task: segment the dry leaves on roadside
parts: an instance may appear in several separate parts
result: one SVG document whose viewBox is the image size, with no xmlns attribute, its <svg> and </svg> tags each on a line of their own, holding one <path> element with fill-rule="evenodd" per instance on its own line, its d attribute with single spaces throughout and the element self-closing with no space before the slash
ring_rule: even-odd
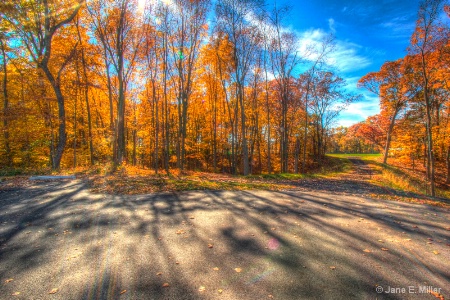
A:
<svg viewBox="0 0 450 300">
<path fill-rule="evenodd" d="M 430 291 L 430 294 L 441 300 L 445 300 L 444 296 L 442 294 L 432 291 Z"/>
<path fill-rule="evenodd" d="M 439 252 L 435 250 L 433 252 L 436 256 L 437 254 L 438 256 Z"/>
<path fill-rule="evenodd" d="M 206 290 L 205 286 L 200 286 L 198 290 L 200 292 L 204 292 Z"/>
<path fill-rule="evenodd" d="M 208 248 L 213 248 L 213 244 L 208 244 Z"/>
<path fill-rule="evenodd" d="M 15 292 L 11 294 L 13 296 L 17 296 L 21 294 L 20 292 Z"/>
<path fill-rule="evenodd" d="M 56 294 L 58 292 L 58 288 L 54 288 L 48 293 L 51 294 Z"/>
<path fill-rule="evenodd" d="M 213 270 L 218 271 L 220 269 L 218 267 L 214 267 Z"/>
<path fill-rule="evenodd" d="M 334 266 L 330 266 L 331 271 L 332 270 L 335 270 L 337 268 Z"/>
<path fill-rule="evenodd" d="M 371 253 L 372 251 L 368 249 L 364 249 L 363 251 L 367 253 Z"/>
<path fill-rule="evenodd" d="M 381 248 L 382 251 L 388 251 L 390 249 L 385 248 Z"/>
<path fill-rule="evenodd" d="M 164 287 L 169 287 L 170 286 L 169 283 L 165 283 L 161 286 Z"/>
<path fill-rule="evenodd" d="M 240 268 L 235 268 L 234 270 L 238 273 L 239 273 L 243 270 Z"/>
<path fill-rule="evenodd" d="M 13 278 L 9 278 L 11 279 L 7 279 L 6 278 L 5 283 L 8 283 L 14 280 Z"/>
</svg>

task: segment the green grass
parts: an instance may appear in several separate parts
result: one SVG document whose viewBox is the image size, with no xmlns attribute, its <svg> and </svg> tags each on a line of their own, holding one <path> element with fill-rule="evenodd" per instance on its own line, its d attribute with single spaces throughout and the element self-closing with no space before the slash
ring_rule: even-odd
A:
<svg viewBox="0 0 450 300">
<path fill-rule="evenodd" d="M 371 159 L 383 157 L 381 153 L 369 154 L 340 154 L 342 153 L 337 154 L 331 153 L 332 154 L 327 154 L 327 156 L 332 157 L 340 158 L 357 157 L 361 159 L 366 160 Z"/>
</svg>

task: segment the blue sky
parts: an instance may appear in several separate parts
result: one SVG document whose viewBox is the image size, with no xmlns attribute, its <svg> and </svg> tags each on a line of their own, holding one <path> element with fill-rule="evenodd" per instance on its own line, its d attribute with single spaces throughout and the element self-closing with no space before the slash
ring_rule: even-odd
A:
<svg viewBox="0 0 450 300">
<path fill-rule="evenodd" d="M 363 98 L 360 102 L 352 104 L 346 111 L 342 112 L 337 125 L 349 126 L 379 112 L 379 101 L 376 96 L 362 89 L 357 89 L 356 84 L 359 78 L 372 71 L 378 71 L 385 61 L 391 61 L 405 56 L 410 37 L 414 29 L 419 4 L 419 0 L 380 0 L 376 1 L 358 0 L 348 0 L 334 1 L 330 0 L 302 1 L 295 1 L 283 0 L 277 1 L 277 5 L 289 4 L 292 8 L 288 27 L 298 33 L 301 38 L 307 40 L 314 39 L 331 32 L 336 36 L 336 50 L 332 57 L 340 76 L 347 80 L 349 90 L 362 94 Z"/>
</svg>

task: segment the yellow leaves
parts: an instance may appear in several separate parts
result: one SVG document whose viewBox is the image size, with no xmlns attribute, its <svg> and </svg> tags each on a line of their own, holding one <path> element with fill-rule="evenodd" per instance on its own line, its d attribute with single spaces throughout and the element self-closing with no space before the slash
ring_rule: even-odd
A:
<svg viewBox="0 0 450 300">
<path fill-rule="evenodd" d="M 368 249 L 364 249 L 363 251 L 367 253 L 371 253 L 372 251 Z"/>
<path fill-rule="evenodd" d="M 8 283 L 14 280 L 13 278 L 9 278 L 11 279 L 7 279 L 6 278 L 5 283 Z"/>
<path fill-rule="evenodd" d="M 206 289 L 206 287 L 204 286 L 200 286 L 198 290 L 200 292 L 204 292 Z"/>
<path fill-rule="evenodd" d="M 435 250 L 433 252 L 436 256 L 437 254 L 438 256 L 439 252 Z"/>
<path fill-rule="evenodd" d="M 337 268 L 334 266 L 330 266 L 331 271 L 332 270 L 335 270 Z"/>
<path fill-rule="evenodd" d="M 187 233 L 183 230 L 178 230 L 177 229 L 176 234 L 181 235 L 179 234 L 184 234 Z"/>
<path fill-rule="evenodd" d="M 219 271 L 219 268 L 218 267 L 214 267 L 213 270 L 215 271 Z"/>
<path fill-rule="evenodd" d="M 218 289 L 218 293 L 221 294 L 223 293 L 223 289 Z"/>
<path fill-rule="evenodd" d="M 15 292 L 10 295 L 14 296 L 18 296 L 22 293 L 20 292 Z"/>
<path fill-rule="evenodd" d="M 51 294 L 56 294 L 58 292 L 58 288 L 54 288 L 48 293 Z"/>
<path fill-rule="evenodd" d="M 441 300 L 445 300 L 444 296 L 441 294 L 437 292 L 431 290 L 430 293 L 432 295 Z"/>
<path fill-rule="evenodd" d="M 235 270 L 234 268 L 235 272 L 239 273 L 243 270 L 240 268 L 235 268 Z"/>
</svg>

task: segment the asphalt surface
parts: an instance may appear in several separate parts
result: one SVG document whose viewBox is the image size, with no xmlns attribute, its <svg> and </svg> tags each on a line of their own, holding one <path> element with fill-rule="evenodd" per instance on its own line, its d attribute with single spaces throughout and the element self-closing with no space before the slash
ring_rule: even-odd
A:
<svg viewBox="0 0 450 300">
<path fill-rule="evenodd" d="M 450 213 L 448 209 L 425 205 L 369 199 L 359 195 L 309 190 L 277 192 L 269 191 L 206 191 L 127 196 L 91 194 L 83 181 L 74 180 L 49 182 L 32 181 L 25 187 L 0 190 L 0 299 L 438 299 L 428 292 L 431 287 L 448 299 L 450 295 Z"/>
</svg>

